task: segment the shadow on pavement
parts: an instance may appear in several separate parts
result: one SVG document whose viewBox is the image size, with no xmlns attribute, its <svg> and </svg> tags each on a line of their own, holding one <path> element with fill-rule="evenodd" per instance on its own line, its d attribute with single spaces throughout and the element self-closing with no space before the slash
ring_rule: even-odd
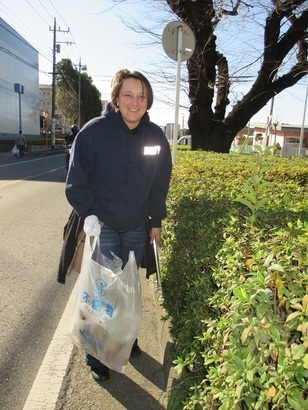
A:
<svg viewBox="0 0 308 410">
<path fill-rule="evenodd" d="M 112 374 L 112 380 L 107 382 L 97 383 L 121 404 L 125 409 L 130 410 L 137 410 L 152 409 L 154 410 L 163 409 L 162 405 L 160 404 L 158 400 L 154 398 L 149 389 L 145 389 L 126 375 L 116 374 Z"/>
<path fill-rule="evenodd" d="M 161 375 L 164 371 L 162 364 L 157 361 L 145 352 L 143 352 L 141 357 L 135 358 L 130 359 L 130 364 L 145 378 L 156 386 L 161 390 L 165 390 L 166 386 L 163 378 Z"/>
</svg>

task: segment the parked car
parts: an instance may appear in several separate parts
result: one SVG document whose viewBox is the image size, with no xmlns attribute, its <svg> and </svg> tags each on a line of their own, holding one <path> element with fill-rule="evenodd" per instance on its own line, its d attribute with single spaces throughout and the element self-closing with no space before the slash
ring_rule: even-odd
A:
<svg viewBox="0 0 308 410">
<path fill-rule="evenodd" d="M 186 135 L 181 137 L 180 137 L 177 142 L 178 145 L 186 145 L 191 146 L 191 135 Z"/>
</svg>

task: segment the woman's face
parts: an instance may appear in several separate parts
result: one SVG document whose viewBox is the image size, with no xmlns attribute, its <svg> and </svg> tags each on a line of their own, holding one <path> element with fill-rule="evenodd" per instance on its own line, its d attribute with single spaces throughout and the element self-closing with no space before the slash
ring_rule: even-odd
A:
<svg viewBox="0 0 308 410">
<path fill-rule="evenodd" d="M 124 82 L 122 84 L 117 102 L 118 104 L 118 108 L 121 113 L 123 119 L 129 128 L 132 129 L 136 128 L 139 124 L 139 123 L 147 108 L 147 95 L 146 88 L 143 83 L 139 80 L 134 78 L 129 78 L 122 81 Z"/>
</svg>

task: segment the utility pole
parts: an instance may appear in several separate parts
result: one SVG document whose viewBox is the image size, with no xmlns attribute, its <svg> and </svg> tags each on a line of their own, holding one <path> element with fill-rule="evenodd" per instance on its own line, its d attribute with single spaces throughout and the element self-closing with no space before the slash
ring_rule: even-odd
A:
<svg viewBox="0 0 308 410">
<path fill-rule="evenodd" d="M 64 32 L 68 33 L 71 29 L 65 30 L 57 29 L 56 26 L 56 18 L 54 18 L 54 28 L 49 27 L 49 31 L 53 31 L 53 60 L 52 81 L 52 107 L 51 118 L 52 116 L 51 123 L 51 149 L 53 150 L 55 147 L 55 102 L 56 96 L 55 83 L 55 79 L 56 71 L 55 73 L 56 63 L 56 52 L 60 53 L 60 46 L 56 41 L 56 32 Z"/>
<path fill-rule="evenodd" d="M 81 70 L 85 71 L 87 70 L 87 66 L 85 65 L 81 65 L 81 57 L 79 60 L 79 80 L 78 97 L 78 127 L 80 130 L 81 124 Z"/>
</svg>

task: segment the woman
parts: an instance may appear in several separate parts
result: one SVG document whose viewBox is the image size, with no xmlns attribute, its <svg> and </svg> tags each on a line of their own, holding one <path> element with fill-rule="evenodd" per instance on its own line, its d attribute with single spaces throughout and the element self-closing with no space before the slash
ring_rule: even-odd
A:
<svg viewBox="0 0 308 410">
<path fill-rule="evenodd" d="M 160 127 L 150 121 L 147 112 L 153 104 L 153 93 L 151 85 L 145 76 L 139 72 L 123 69 L 115 74 L 112 85 L 111 100 L 102 116 L 89 121 L 81 130 L 75 139 L 72 149 L 70 166 L 67 179 L 66 190 L 67 199 L 80 217 L 85 218 L 84 229 L 88 235 L 100 234 L 101 252 L 107 257 L 112 258 L 111 252 L 120 257 L 124 266 L 128 259 L 129 251 L 134 251 L 138 267 L 140 266 L 147 238 L 145 224 L 151 221 L 150 242 L 161 243 L 161 223 L 166 214 L 165 202 L 169 186 L 172 166 L 170 148 L 165 136 Z M 87 355 L 87 363 L 91 368 L 93 377 L 102 381 L 109 379 L 109 369 L 92 356 Z M 136 341 L 132 350 L 133 357 L 142 353 Z M 98 221 L 103 223 L 101 230 Z"/>
</svg>

